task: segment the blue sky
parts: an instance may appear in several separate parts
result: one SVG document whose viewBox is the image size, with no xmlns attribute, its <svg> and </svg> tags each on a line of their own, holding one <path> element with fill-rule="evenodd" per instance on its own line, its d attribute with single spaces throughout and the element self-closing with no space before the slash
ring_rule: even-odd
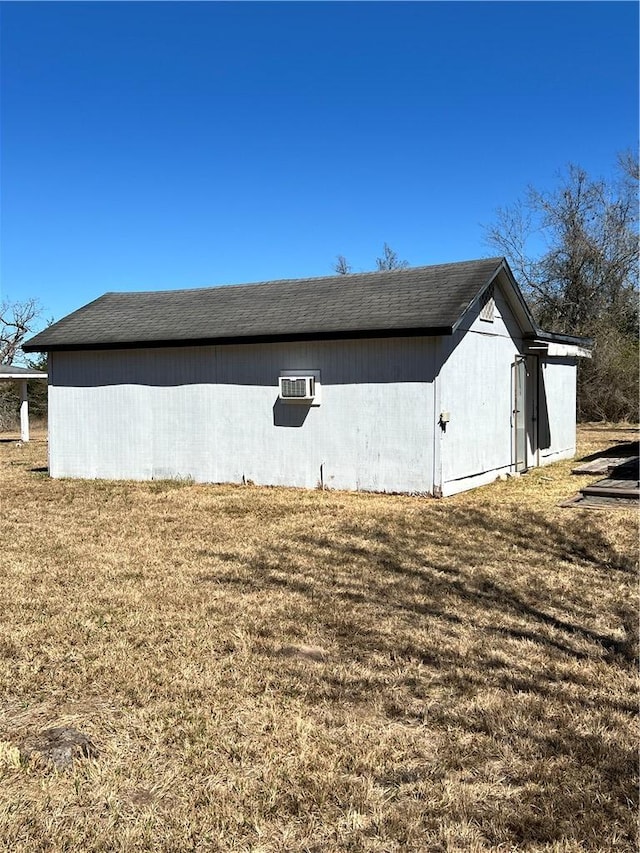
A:
<svg viewBox="0 0 640 853">
<path fill-rule="evenodd" d="M 638 145 L 638 7 L 637 3 L 463 3 L 210 3 L 206 2 L 20 3 L 0 3 L 2 35 L 0 294 L 6 299 L 40 298 L 47 317 L 58 319 L 109 290 L 166 289 L 331 274 L 336 254 L 346 255 L 356 271 L 372 268 L 385 240 L 414 266 L 492 255 L 481 226 L 492 223 L 496 208 L 515 202 L 528 184 L 550 188 L 567 162 L 577 162 L 595 175 L 611 175 L 617 152 Z"/>
</svg>

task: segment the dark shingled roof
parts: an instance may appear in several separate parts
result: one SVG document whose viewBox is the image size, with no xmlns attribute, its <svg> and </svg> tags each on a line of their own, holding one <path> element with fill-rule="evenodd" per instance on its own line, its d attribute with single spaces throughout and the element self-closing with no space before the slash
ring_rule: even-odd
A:
<svg viewBox="0 0 640 853">
<path fill-rule="evenodd" d="M 493 278 L 505 259 L 496 257 L 472 261 L 378 272 L 185 290 L 146 292 L 108 293 L 59 321 L 29 340 L 23 348 L 28 351 L 187 344 L 191 343 L 240 342 L 412 334 L 448 334 L 470 304 Z"/>
</svg>

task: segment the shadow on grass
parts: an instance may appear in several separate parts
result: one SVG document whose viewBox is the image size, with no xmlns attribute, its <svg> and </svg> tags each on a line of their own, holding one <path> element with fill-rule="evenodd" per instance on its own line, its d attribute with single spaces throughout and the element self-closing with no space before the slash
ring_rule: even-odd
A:
<svg viewBox="0 0 640 853">
<path fill-rule="evenodd" d="M 621 457 L 626 456 L 631 457 L 640 455 L 640 441 L 629 441 L 625 439 L 616 440 L 614 444 L 604 450 L 598 451 L 579 458 L 577 461 L 586 462 L 601 458 Z"/>
<path fill-rule="evenodd" d="M 497 744 L 516 756 L 510 782 L 525 791 L 511 819 L 482 806 L 474 815 L 490 843 L 518 845 L 560 842 L 586 831 L 594 812 L 599 820 L 624 826 L 637 798 L 635 749 L 611 738 L 632 724 L 638 710 L 627 690 L 611 690 L 612 683 L 630 684 L 637 657 L 637 631 L 631 597 L 601 619 L 606 605 L 594 598 L 594 586 L 614 574 L 617 588 L 633 590 L 634 559 L 614 548 L 605 531 L 578 518 L 558 524 L 537 512 L 495 511 L 449 506 L 441 511 L 432 508 L 407 519 L 398 513 L 336 526 L 335 536 L 311 534 L 303 544 L 285 540 L 277 552 L 263 552 L 246 567 L 250 577 L 228 574 L 217 581 L 240 586 L 248 581 L 257 589 L 287 589 L 303 600 L 310 616 L 337 649 L 333 659 L 344 666 L 326 666 L 309 683 L 301 674 L 289 688 L 298 700 L 317 706 L 331 701 L 341 707 L 376 702 L 392 724 L 439 730 L 451 743 L 450 762 L 460 761 L 460 773 L 477 763 L 479 779 Z M 571 830 L 557 815 L 571 813 Z M 313 569 L 305 560 L 312 553 Z"/>
<path fill-rule="evenodd" d="M 497 513 L 471 508 L 447 507 L 446 511 L 425 513 L 424 525 L 411 525 L 396 516 L 381 520 L 378 527 L 364 531 L 354 523 L 342 524 L 334 537 L 309 535 L 302 544 L 283 542 L 277 552 L 263 552 L 251 561 L 248 573 L 201 575 L 201 579 L 248 589 L 282 588 L 326 605 L 326 623 L 334 637 L 349 637 L 356 628 L 341 621 L 346 608 L 353 613 L 359 636 L 363 637 L 358 608 L 375 608 L 383 618 L 391 617 L 416 622 L 426 618 L 517 641 L 527 642 L 579 661 L 613 659 L 624 666 L 636 662 L 637 640 L 631 603 L 615 614 L 625 636 L 597 629 L 588 623 L 594 620 L 593 601 L 585 600 L 585 572 L 597 576 L 617 574 L 631 578 L 636 574 L 636 563 L 629 555 L 616 551 L 602 531 L 594 526 L 586 528 L 582 519 L 571 520 L 560 526 L 538 513 Z M 386 653 L 398 652 L 394 638 L 385 633 L 376 640 L 367 629 L 366 650 L 372 646 Z M 426 662 L 434 652 L 409 647 L 400 653 Z M 485 572 L 485 564 L 500 555 L 506 572 Z M 556 584 L 559 575 L 575 574 L 575 591 Z M 303 565 L 308 552 L 314 554 L 312 577 Z M 529 585 L 523 585 L 518 576 L 519 566 L 529 574 Z M 234 555 L 224 553 L 223 560 L 231 560 Z"/>
</svg>

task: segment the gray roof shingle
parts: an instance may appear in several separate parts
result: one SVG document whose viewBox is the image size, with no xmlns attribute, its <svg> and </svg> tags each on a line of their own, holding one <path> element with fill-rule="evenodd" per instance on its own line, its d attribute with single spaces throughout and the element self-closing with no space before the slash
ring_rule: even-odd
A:
<svg viewBox="0 0 640 853">
<path fill-rule="evenodd" d="M 494 276 L 505 259 L 495 258 L 398 270 L 294 280 L 172 291 L 108 293 L 57 322 L 29 340 L 23 348 L 27 351 L 186 344 L 196 342 L 231 342 L 339 337 L 409 332 L 444 333 L 449 332 L 469 305 Z"/>
</svg>

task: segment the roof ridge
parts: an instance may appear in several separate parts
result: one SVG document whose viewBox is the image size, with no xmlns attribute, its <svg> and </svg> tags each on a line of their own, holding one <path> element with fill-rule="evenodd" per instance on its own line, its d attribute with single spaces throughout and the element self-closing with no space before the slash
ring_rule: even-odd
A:
<svg viewBox="0 0 640 853">
<path fill-rule="evenodd" d="M 279 279 L 269 279 L 251 282 L 229 282 L 213 285 L 207 285 L 189 288 L 177 288 L 146 290 L 106 291 L 102 296 L 108 296 L 112 295 L 123 296 L 158 295 L 166 293 L 192 293 L 223 288 L 233 288 L 256 287 L 270 285 L 320 282 L 332 280 L 351 280 L 367 276 L 392 275 L 438 269 L 446 267 L 461 267 L 467 265 L 494 262 L 498 264 L 505 259 L 501 256 L 490 256 L 492 257 L 473 259 L 436 264 L 428 264 L 391 270 L 373 270 L 354 273 L 328 275 Z"/>
<path fill-rule="evenodd" d="M 492 257 L 449 263 L 301 279 L 283 279 L 252 283 L 160 291 L 111 291 L 63 318 L 25 343 L 24 351 L 151 344 L 158 341 L 162 346 L 181 345 L 188 341 L 229 343 L 340 337 L 415 334 L 449 334 L 481 290 L 502 269 L 507 269 L 503 258 Z"/>
</svg>

